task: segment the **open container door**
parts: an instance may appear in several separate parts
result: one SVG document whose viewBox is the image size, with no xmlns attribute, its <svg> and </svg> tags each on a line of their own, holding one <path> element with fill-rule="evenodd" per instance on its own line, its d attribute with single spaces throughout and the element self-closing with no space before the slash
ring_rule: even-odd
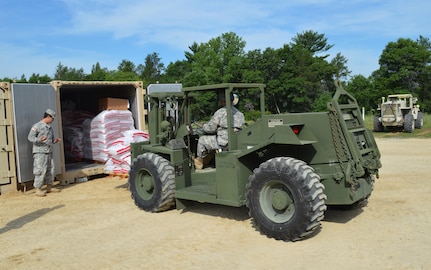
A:
<svg viewBox="0 0 431 270">
<path fill-rule="evenodd" d="M 28 134 L 33 124 L 41 120 L 46 109 L 50 108 L 57 112 L 57 116 L 51 125 L 53 129 L 55 137 L 61 137 L 62 133 L 59 127 L 59 108 L 55 89 L 49 84 L 26 84 L 12 83 L 11 88 L 13 107 L 15 134 L 15 142 L 17 166 L 17 177 L 19 183 L 22 183 L 34 180 L 33 169 L 32 143 L 28 141 Z M 62 174 L 62 161 L 60 154 L 60 146 L 62 142 L 54 145 L 53 154 L 55 162 L 55 175 Z"/>
<path fill-rule="evenodd" d="M 58 181 L 64 185 L 87 180 L 108 174 L 115 174 L 117 173 L 105 168 L 107 161 L 102 158 L 107 152 L 111 142 L 105 136 L 109 130 L 105 130 L 106 134 L 101 134 L 101 129 L 109 128 L 102 123 L 96 122 L 95 142 L 88 145 L 88 138 L 92 136 L 83 131 L 91 132 L 91 126 L 87 120 L 91 120 L 96 117 L 105 110 L 125 110 L 130 111 L 132 118 L 134 128 L 142 130 L 145 130 L 144 90 L 142 81 L 60 81 L 56 80 L 49 83 L 55 88 L 58 104 L 60 104 L 61 111 L 57 112 L 58 116 L 63 142 L 60 153 L 62 158 L 62 174 L 56 176 Z M 78 128 L 82 128 L 82 139 L 80 143 L 86 147 L 85 150 L 93 150 L 90 154 L 77 151 L 73 152 L 70 150 L 77 150 L 70 145 L 71 139 L 70 137 L 71 133 L 66 129 L 71 126 Z M 108 102 L 107 99 L 121 101 L 119 107 L 113 103 Z M 100 157 L 94 158 L 95 151 L 99 151 Z M 114 137 L 118 138 L 123 135 L 119 131 Z M 81 123 L 72 123 L 71 119 L 77 120 Z M 83 111 L 85 116 L 80 115 Z M 78 133 L 76 140 L 80 137 Z M 79 152 L 79 156 L 74 154 Z M 125 100 L 125 106 L 122 105 Z M 82 122 L 85 117 L 86 121 Z M 95 150 L 91 148 L 95 146 Z"/>
<path fill-rule="evenodd" d="M 10 84 L 7 82 L 0 82 L 0 162 L 0 195 L 4 192 L 12 191 L 17 189 L 16 176 L 15 150 L 14 147 L 13 121 L 12 106 L 10 88 Z"/>
</svg>

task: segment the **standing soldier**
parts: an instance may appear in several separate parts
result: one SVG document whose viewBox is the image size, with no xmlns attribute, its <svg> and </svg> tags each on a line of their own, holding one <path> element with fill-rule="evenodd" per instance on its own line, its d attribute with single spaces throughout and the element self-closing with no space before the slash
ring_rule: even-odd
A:
<svg viewBox="0 0 431 270">
<path fill-rule="evenodd" d="M 58 138 L 54 138 L 54 134 L 50 125 L 54 120 L 56 114 L 53 110 L 49 109 L 45 112 L 42 120 L 33 125 L 28 135 L 28 140 L 33 143 L 32 151 L 34 160 L 33 169 L 33 174 L 35 175 L 34 186 L 36 189 L 36 196 L 42 197 L 51 192 L 60 192 L 60 189 L 54 188 L 52 187 L 55 174 L 55 169 L 53 157 L 53 145 L 62 139 Z M 41 189 L 45 183 L 47 186 L 46 192 Z"/>
</svg>

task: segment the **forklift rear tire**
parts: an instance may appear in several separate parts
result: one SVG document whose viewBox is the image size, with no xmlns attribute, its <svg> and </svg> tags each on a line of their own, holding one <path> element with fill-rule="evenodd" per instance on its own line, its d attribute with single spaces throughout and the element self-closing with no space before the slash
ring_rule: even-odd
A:
<svg viewBox="0 0 431 270">
<path fill-rule="evenodd" d="M 422 112 L 418 112 L 417 119 L 415 121 L 415 128 L 420 129 L 424 128 L 423 127 L 424 119 L 423 121 L 423 116 Z"/>
<path fill-rule="evenodd" d="M 303 239 L 310 236 L 320 228 L 320 222 L 324 216 L 326 195 L 324 193 L 324 186 L 320 181 L 320 177 L 303 161 L 287 157 L 274 158 L 262 163 L 253 173 L 250 177 L 247 186 L 246 203 L 255 228 L 268 237 L 286 241 L 295 241 Z"/>
<path fill-rule="evenodd" d="M 379 119 L 380 117 L 378 116 L 374 116 L 373 121 L 373 130 L 376 132 L 380 132 L 384 131 L 384 127 L 382 123 L 382 121 L 381 123 Z"/>
<path fill-rule="evenodd" d="M 409 113 L 405 115 L 404 120 L 404 130 L 408 133 L 412 133 L 414 131 L 415 127 L 415 121 L 413 115 L 410 113 Z"/>
<path fill-rule="evenodd" d="M 129 188 L 131 192 L 131 196 L 135 203 L 139 208 L 149 212 L 160 212 L 170 209 L 175 204 L 175 200 L 174 196 L 175 192 L 175 176 L 174 169 L 168 160 L 154 153 L 144 153 L 133 160 L 129 174 Z"/>
</svg>

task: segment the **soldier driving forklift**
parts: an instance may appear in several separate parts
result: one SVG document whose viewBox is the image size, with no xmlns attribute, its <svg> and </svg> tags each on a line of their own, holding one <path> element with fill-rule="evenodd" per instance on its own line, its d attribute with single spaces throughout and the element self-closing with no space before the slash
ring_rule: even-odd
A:
<svg viewBox="0 0 431 270">
<path fill-rule="evenodd" d="M 226 100 L 223 92 L 219 92 L 218 97 L 221 107 L 216 111 L 208 122 L 202 125 L 202 129 L 205 134 L 199 137 L 196 152 L 196 156 L 194 159 L 195 169 L 201 169 L 213 160 L 215 154 L 227 149 L 228 138 L 228 134 L 227 130 L 228 126 L 227 119 L 228 118 L 226 106 Z M 232 104 L 230 117 L 232 118 L 234 132 L 241 131 L 245 122 L 244 114 L 234 107 L 238 103 L 239 99 L 236 94 L 231 94 L 231 100 Z"/>
<path fill-rule="evenodd" d="M 173 208 L 182 209 L 195 202 L 219 204 L 236 207 L 246 206 L 255 228 L 269 237 L 290 241 L 303 239 L 317 232 L 327 205 L 351 206 L 367 200 L 373 190 L 374 180 L 381 166 L 379 150 L 372 134 L 364 125 L 356 99 L 344 90 L 340 83 L 336 82 L 337 90 L 328 106 L 328 112 L 265 114 L 265 84 L 240 84 L 230 83 L 182 88 L 181 92 L 166 92 L 152 93 L 147 97 L 151 108 L 148 115 L 150 141 L 131 144 L 132 163 L 129 175 L 129 188 L 135 204 L 144 211 L 159 212 Z M 231 115 L 235 112 L 231 96 L 235 93 L 239 94 L 252 91 L 259 96 L 260 118 L 245 128 L 236 131 L 234 117 L 226 118 L 227 149 L 216 154 L 213 160 L 215 167 L 210 169 L 197 170 L 194 163 L 201 131 L 195 128 L 191 111 L 197 96 L 205 92 L 223 93 L 226 103 L 226 114 Z"/>
</svg>

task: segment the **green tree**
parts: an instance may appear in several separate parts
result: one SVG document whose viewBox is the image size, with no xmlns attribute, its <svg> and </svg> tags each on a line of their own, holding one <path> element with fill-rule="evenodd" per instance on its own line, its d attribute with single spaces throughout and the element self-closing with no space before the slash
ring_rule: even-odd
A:
<svg viewBox="0 0 431 270">
<path fill-rule="evenodd" d="M 426 38 L 420 37 L 418 41 L 414 41 L 410 39 L 401 38 L 394 42 L 389 42 L 381 54 L 379 61 L 380 66 L 379 70 L 374 73 L 375 79 L 375 85 L 383 97 L 388 94 L 401 93 L 411 93 L 418 96 L 420 102 L 424 102 L 426 108 L 430 108 L 428 103 L 430 99 L 431 59 L 430 42 Z"/>
<path fill-rule="evenodd" d="M 404 91 L 415 92 L 419 85 L 418 76 L 430 61 L 430 52 L 425 47 L 410 39 L 405 39 L 401 38 L 396 42 L 390 42 L 383 51 L 379 59 L 380 69 L 380 75 L 385 79 L 387 88 L 397 92 Z"/>
<path fill-rule="evenodd" d="M 30 77 L 28 81 L 28 83 L 49 83 L 51 80 L 51 78 L 47 75 L 46 74 L 42 76 L 41 76 L 38 74 L 33 73 Z"/>
<path fill-rule="evenodd" d="M 135 64 L 131 61 L 123 59 L 119 65 L 118 64 L 117 70 L 123 72 L 130 73 L 134 73 L 136 72 L 136 68 Z"/>
<path fill-rule="evenodd" d="M 66 74 L 68 70 L 68 67 L 61 64 L 61 62 L 60 61 L 56 68 L 55 74 L 54 75 L 54 79 L 59 80 L 61 80 Z"/>
<path fill-rule="evenodd" d="M 121 71 L 112 71 L 107 74 L 106 79 L 108 81 L 140 81 L 141 79 L 136 73 L 132 72 L 128 72 L 120 70 Z"/>
<path fill-rule="evenodd" d="M 25 75 L 23 74 L 22 74 L 19 80 L 14 80 L 18 83 L 27 83 L 27 80 Z"/>
<path fill-rule="evenodd" d="M 380 95 L 375 89 L 372 82 L 368 79 L 362 75 L 354 75 L 345 88 L 347 91 L 355 97 L 360 107 L 364 107 L 367 112 L 373 111 L 377 108 L 378 104 L 381 99 Z"/>
<path fill-rule="evenodd" d="M 106 80 L 111 81 L 138 81 L 142 79 L 139 76 L 136 72 L 136 68 L 135 64 L 131 61 L 127 60 L 123 59 L 118 66 L 116 71 L 110 72 L 108 74 L 106 78 Z"/>
<path fill-rule="evenodd" d="M 264 81 L 266 82 L 267 87 L 265 92 L 266 96 L 266 106 L 269 111 L 276 113 L 291 111 L 293 102 L 288 98 L 291 91 L 289 82 L 293 77 L 291 70 L 294 64 L 294 60 L 292 57 L 292 50 L 290 46 L 286 44 L 282 48 L 278 49 L 268 48 L 263 51 L 262 58 L 262 62 L 260 66 Z"/>
<path fill-rule="evenodd" d="M 54 80 L 76 81 L 80 81 L 84 80 L 86 75 L 85 74 L 83 68 L 78 69 L 74 68 L 70 68 L 61 64 L 61 61 L 57 66 L 56 71 L 54 76 Z"/>
<path fill-rule="evenodd" d="M 421 46 L 422 46 L 428 50 L 428 51 L 431 50 L 431 42 L 429 38 L 423 37 L 421 34 L 417 40 L 418 44 Z"/>
<path fill-rule="evenodd" d="M 307 30 L 299 34 L 292 38 L 293 43 L 292 41 L 291 45 L 293 46 L 294 45 L 303 47 L 304 49 L 308 51 L 314 56 L 318 54 L 324 53 L 330 50 L 334 45 L 332 44 L 328 44 L 328 41 L 324 34 L 320 34 L 317 32 L 311 30 Z M 329 57 L 329 53 L 320 57 L 324 58 Z"/>
<path fill-rule="evenodd" d="M 421 74 L 419 74 L 419 80 L 421 83 L 421 88 L 418 94 L 419 100 L 419 104 L 421 104 L 422 108 L 423 111 L 427 111 L 431 110 L 431 63 L 428 63 Z M 417 41 L 419 45 L 425 48 L 429 52 L 431 52 L 431 42 L 429 38 L 424 37 L 420 35 L 418 40 Z"/>
<path fill-rule="evenodd" d="M 247 83 L 264 83 L 262 63 L 264 62 L 262 51 L 258 49 L 247 52 L 246 55 L 245 53 L 242 75 L 242 82 Z"/>
<path fill-rule="evenodd" d="M 242 75 L 244 60 L 244 55 L 245 41 L 234 33 L 225 33 L 218 37 L 212 39 L 205 43 L 198 44 L 195 42 L 189 47 L 190 51 L 185 53 L 185 57 L 190 64 L 191 70 L 184 77 L 182 81 L 184 86 L 191 86 L 231 82 L 242 82 Z M 198 106 L 192 110 L 196 113 L 204 112 L 205 115 L 209 115 L 213 109 L 214 103 L 214 98 L 209 93 L 205 93 L 198 98 Z"/>
<path fill-rule="evenodd" d="M 263 53 L 258 49 L 246 52 L 244 59 L 244 64 L 242 68 L 242 82 L 247 83 L 265 83 L 264 75 L 268 75 L 267 70 L 262 66 L 265 62 Z M 240 96 L 240 100 L 241 100 L 239 108 L 243 111 L 247 120 L 255 120 L 256 112 L 259 112 L 260 105 L 259 92 L 248 90 L 250 91 L 243 91 Z"/>
<path fill-rule="evenodd" d="M 161 59 L 158 55 L 158 53 L 153 52 L 152 54 L 148 54 L 145 59 L 145 64 L 143 65 L 138 65 L 138 73 L 144 82 L 146 84 L 155 83 L 160 81 L 162 73 L 165 70 L 164 65 L 161 61 Z"/>
<path fill-rule="evenodd" d="M 347 64 L 348 61 L 346 57 L 342 56 L 341 53 L 337 53 L 335 57 L 332 59 L 330 63 L 335 67 L 336 71 L 335 78 L 340 80 L 342 79 L 346 79 L 351 73 L 352 72 L 348 69 Z"/>
<path fill-rule="evenodd" d="M 185 56 L 188 62 L 193 63 L 196 61 L 194 55 L 198 53 L 199 53 L 199 51 L 200 45 L 198 43 L 194 42 L 188 47 L 190 51 L 185 51 Z"/>
<path fill-rule="evenodd" d="M 240 82 L 242 78 L 242 66 L 245 54 L 244 50 L 245 46 L 245 42 L 233 32 L 225 33 L 218 37 L 212 39 L 206 43 L 197 44 L 193 43 L 189 48 L 191 52 L 186 52 L 186 59 L 191 62 L 193 73 L 203 70 L 205 75 L 203 80 L 199 81 L 211 84 L 226 82 Z M 186 84 L 190 82 L 185 81 Z M 190 76 L 194 78 L 196 76 Z"/>
<path fill-rule="evenodd" d="M 319 52 L 324 52 L 333 45 L 327 45 L 325 36 L 312 32 L 317 38 L 311 38 L 310 33 L 307 32 L 307 39 L 299 38 L 293 38 L 294 41 L 300 41 L 300 43 L 293 43 L 289 46 L 285 45 L 282 51 L 282 59 L 284 59 L 283 70 L 281 77 L 283 90 L 287 91 L 287 97 L 283 100 L 290 112 L 300 112 L 317 110 L 314 104 L 317 98 L 326 93 L 327 94 L 333 92 L 335 87 L 333 81 L 334 76 L 336 72 L 336 68 L 325 60 L 328 55 L 323 57 L 315 56 Z M 312 41 L 319 43 L 313 46 Z"/>
<path fill-rule="evenodd" d="M 181 61 L 177 61 L 169 64 L 166 69 L 165 73 L 163 75 L 163 81 L 169 83 L 181 83 L 186 75 L 192 71 L 191 64 L 188 60 L 183 60 Z"/>
<path fill-rule="evenodd" d="M 5 77 L 0 80 L 2 82 L 12 82 L 13 80 L 11 78 Z"/>
<path fill-rule="evenodd" d="M 95 81 L 101 81 L 105 80 L 109 72 L 107 68 L 103 68 L 101 67 L 99 62 L 96 63 L 96 64 L 92 66 L 90 74 L 86 76 L 86 80 Z"/>
<path fill-rule="evenodd" d="M 203 70 L 196 69 L 189 72 L 184 76 L 183 81 L 183 85 L 184 87 L 193 86 L 203 85 L 208 84 L 208 80 L 206 76 L 207 75 L 204 70 Z"/>
</svg>

